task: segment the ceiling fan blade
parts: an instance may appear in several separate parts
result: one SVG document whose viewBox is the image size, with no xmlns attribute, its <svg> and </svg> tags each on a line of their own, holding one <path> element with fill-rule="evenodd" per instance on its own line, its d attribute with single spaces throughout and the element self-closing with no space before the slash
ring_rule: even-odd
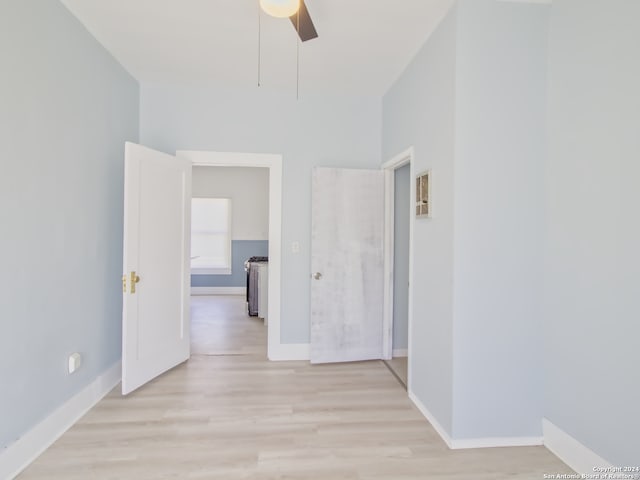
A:
<svg viewBox="0 0 640 480">
<path fill-rule="evenodd" d="M 299 9 L 297 14 L 289 17 L 301 40 L 303 42 L 319 37 L 304 1 L 305 0 L 301 0 Z M 299 22 L 298 19 L 298 14 L 299 16 Z"/>
</svg>

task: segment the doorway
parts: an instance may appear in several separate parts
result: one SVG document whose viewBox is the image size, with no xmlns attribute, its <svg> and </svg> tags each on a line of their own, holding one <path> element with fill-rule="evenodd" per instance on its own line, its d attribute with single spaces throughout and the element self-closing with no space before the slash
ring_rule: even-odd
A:
<svg viewBox="0 0 640 480">
<path fill-rule="evenodd" d="M 193 166 L 263 167 L 269 170 L 269 255 L 271 263 L 268 273 L 268 304 L 267 355 L 270 360 L 277 360 L 283 357 L 280 333 L 282 166 L 282 157 L 278 155 L 196 152 L 179 152 L 175 157 L 128 141 L 125 146 L 125 177 L 123 263 L 122 368 L 122 392 L 125 396 L 167 371 L 188 360 L 190 356 L 190 308 L 191 270 L 188 241 L 191 234 L 191 179 Z"/>
<path fill-rule="evenodd" d="M 411 201 L 414 196 L 413 171 L 413 149 L 409 149 L 382 165 L 385 172 L 385 317 L 385 364 L 402 385 L 408 390 L 410 383 L 410 335 L 412 294 L 411 289 L 413 247 L 412 243 L 413 219 Z"/>
<path fill-rule="evenodd" d="M 409 260 L 410 182 L 410 165 L 407 164 L 394 170 L 394 220 L 393 285 L 392 358 L 387 361 L 387 365 L 402 384 L 406 387 L 407 383 L 408 361 L 407 357 L 408 349 L 408 302 L 409 280 Z"/>
<path fill-rule="evenodd" d="M 267 339 L 267 357 L 271 360 L 277 360 L 282 356 L 280 340 L 280 309 L 281 273 L 281 219 L 282 197 L 282 159 L 281 155 L 233 153 L 194 151 L 178 151 L 176 155 L 191 162 L 194 168 L 205 167 L 259 168 L 268 171 L 268 241 L 267 254 L 269 261 L 267 274 L 268 290 L 266 301 L 266 315 L 268 321 L 265 327 Z M 231 315 L 240 315 L 238 307 L 247 308 L 245 299 L 236 298 L 236 303 L 228 300 L 227 307 L 231 309 Z M 235 287 L 235 295 L 246 295 L 246 283 L 241 287 Z M 242 277 L 246 281 L 246 273 L 243 268 L 241 273 Z M 218 289 L 217 293 L 226 293 Z"/>
<path fill-rule="evenodd" d="M 267 305 L 264 294 L 268 291 L 269 197 L 269 169 L 264 167 L 192 166 L 191 262 L 191 355 L 257 355 L 267 357 Z M 262 301 L 258 312 L 258 295 Z"/>
</svg>

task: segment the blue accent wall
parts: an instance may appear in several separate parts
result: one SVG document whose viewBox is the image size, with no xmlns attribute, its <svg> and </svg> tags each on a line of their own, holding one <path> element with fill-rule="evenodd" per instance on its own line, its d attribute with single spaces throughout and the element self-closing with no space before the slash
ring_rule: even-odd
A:
<svg viewBox="0 0 640 480">
<path fill-rule="evenodd" d="M 244 261 L 253 256 L 268 256 L 268 240 L 232 240 L 232 275 L 191 275 L 191 287 L 242 287 L 246 286 L 246 273 L 244 269 Z"/>
</svg>

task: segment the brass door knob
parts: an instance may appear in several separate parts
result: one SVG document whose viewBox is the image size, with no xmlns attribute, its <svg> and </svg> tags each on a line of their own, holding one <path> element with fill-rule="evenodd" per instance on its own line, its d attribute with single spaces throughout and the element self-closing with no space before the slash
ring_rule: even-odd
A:
<svg viewBox="0 0 640 480">
<path fill-rule="evenodd" d="M 140 282 L 140 277 L 136 274 L 135 270 L 130 273 L 130 283 L 131 287 L 130 288 L 130 293 L 135 295 L 136 291 L 136 284 Z"/>
</svg>

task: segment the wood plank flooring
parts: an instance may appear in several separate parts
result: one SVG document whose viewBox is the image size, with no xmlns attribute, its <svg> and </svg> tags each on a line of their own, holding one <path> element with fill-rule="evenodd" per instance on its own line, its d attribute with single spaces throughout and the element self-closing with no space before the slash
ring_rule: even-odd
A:
<svg viewBox="0 0 640 480">
<path fill-rule="evenodd" d="M 406 389 L 408 380 L 408 361 L 407 357 L 396 357 L 385 361 L 389 369 L 391 369 L 398 379 L 403 385 Z"/>
<path fill-rule="evenodd" d="M 205 355 L 194 355 L 190 361 L 168 372 L 127 397 L 122 398 L 117 387 L 65 434 L 20 476 L 20 480 L 152 479 L 269 480 L 313 480 L 506 479 L 542 479 L 544 473 L 571 473 L 568 468 L 543 447 L 450 451 L 410 401 L 402 387 L 382 362 L 371 362 L 312 366 L 307 362 L 267 362 L 263 353 L 221 356 L 210 353 L 217 351 L 258 351 L 258 345 L 243 345 L 243 339 L 231 339 L 230 347 L 211 348 L 218 340 L 198 338 L 194 337 L 194 348 L 200 340 L 207 346 Z M 231 297 L 216 306 L 230 311 L 229 319 L 239 317 L 243 303 Z M 207 300 L 193 304 L 206 318 Z M 227 333 L 235 331 L 237 326 L 228 326 Z M 214 335 L 216 330 L 202 327 Z M 249 328 L 261 324 L 256 320 Z"/>
<path fill-rule="evenodd" d="M 245 296 L 232 295 L 226 296 L 195 296 L 191 298 L 191 347 L 192 355 L 257 355 L 267 359 L 267 330 L 262 319 L 248 316 L 247 311 Z"/>
</svg>

